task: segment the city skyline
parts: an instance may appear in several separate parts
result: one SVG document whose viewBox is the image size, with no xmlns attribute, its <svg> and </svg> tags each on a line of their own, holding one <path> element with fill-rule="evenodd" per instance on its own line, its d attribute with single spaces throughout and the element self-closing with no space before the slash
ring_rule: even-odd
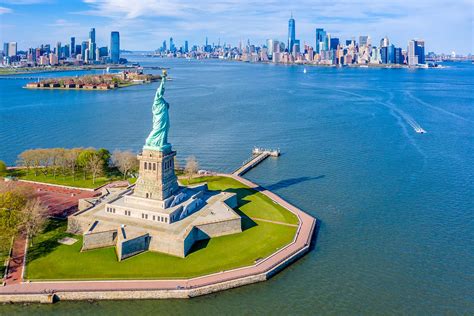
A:
<svg viewBox="0 0 474 316">
<path fill-rule="evenodd" d="M 369 35 L 374 41 L 387 36 L 396 44 L 405 47 L 408 40 L 413 38 L 424 39 L 429 45 L 426 50 L 441 53 L 449 53 L 468 54 L 473 52 L 472 32 L 469 26 L 472 21 L 471 10 L 469 1 L 459 1 L 455 3 L 440 0 L 433 2 L 429 5 L 405 3 L 399 4 L 380 4 L 374 5 L 367 1 L 360 1 L 356 5 L 340 0 L 315 4 L 310 1 L 299 3 L 297 7 L 285 6 L 284 10 L 276 3 L 271 1 L 259 6 L 250 6 L 250 2 L 232 1 L 217 3 L 199 3 L 199 6 L 185 1 L 177 4 L 162 0 L 159 5 L 152 1 L 136 1 L 132 8 L 124 1 L 95 0 L 62 2 L 53 1 L 31 0 L 13 1 L 9 0 L 1 2 L 0 15 L 2 22 L 1 42 L 17 41 L 19 50 L 49 42 L 53 44 L 60 40 L 66 41 L 71 36 L 75 36 L 78 41 L 85 39 L 91 27 L 97 27 L 97 42 L 110 43 L 110 31 L 115 30 L 120 32 L 120 45 L 122 49 L 135 50 L 154 50 L 161 47 L 163 39 L 174 38 L 177 47 L 183 45 L 186 39 L 191 44 L 202 45 L 208 36 L 210 44 L 229 43 L 236 47 L 240 41 L 246 43 L 248 38 L 253 43 L 261 44 L 270 38 L 282 40 L 288 37 L 288 20 L 292 14 L 296 21 L 296 38 L 301 41 L 300 46 L 307 44 L 315 47 L 315 28 L 323 28 L 328 32 L 336 35 L 342 40 L 357 38 L 362 35 Z M 206 22 L 201 18 L 206 10 Z M 35 32 L 30 32 L 33 27 Z"/>
</svg>

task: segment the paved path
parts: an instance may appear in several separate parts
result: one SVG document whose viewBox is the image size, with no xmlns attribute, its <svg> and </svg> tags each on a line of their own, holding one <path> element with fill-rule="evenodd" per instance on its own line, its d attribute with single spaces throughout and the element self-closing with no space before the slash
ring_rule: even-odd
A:
<svg viewBox="0 0 474 316">
<path fill-rule="evenodd" d="M 14 184 L 20 186 L 32 187 L 34 190 L 36 195 L 48 208 L 48 216 L 61 217 L 65 217 L 77 211 L 78 201 L 79 199 L 88 198 L 100 195 L 100 192 L 96 192 L 84 190 L 60 187 L 46 184 L 33 183 L 20 181 L 18 181 Z"/>
<path fill-rule="evenodd" d="M 281 225 L 287 226 L 298 227 L 298 225 L 297 224 L 293 224 L 282 222 L 276 221 L 265 219 L 254 217 L 247 217 L 253 220 L 256 220 L 271 223 Z"/>
<path fill-rule="evenodd" d="M 144 280 L 116 281 L 69 281 L 47 282 L 38 282 L 15 284 L 8 285 L 0 289 L 0 295 L 3 293 L 37 293 L 69 291 L 118 291 L 151 290 L 182 289 L 196 288 L 242 278 L 247 276 L 263 274 L 268 272 L 287 260 L 300 253 L 308 250 L 316 223 L 316 219 L 290 204 L 275 194 L 255 184 L 250 181 L 235 175 L 219 174 L 222 176 L 231 177 L 259 191 L 287 209 L 296 215 L 299 219 L 299 226 L 293 242 L 252 266 L 249 266 L 185 280 Z"/>
<path fill-rule="evenodd" d="M 25 250 L 26 238 L 23 234 L 19 234 L 15 239 L 13 243 L 12 256 L 9 262 L 8 268 L 8 272 L 5 281 L 7 286 L 15 284 L 20 284 L 22 280 L 23 266 L 25 254 Z"/>
</svg>

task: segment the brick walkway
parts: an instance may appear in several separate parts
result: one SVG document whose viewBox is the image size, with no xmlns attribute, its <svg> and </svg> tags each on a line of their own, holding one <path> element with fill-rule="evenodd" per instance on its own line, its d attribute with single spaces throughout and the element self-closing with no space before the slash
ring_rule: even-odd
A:
<svg viewBox="0 0 474 316">
<path fill-rule="evenodd" d="M 25 253 L 25 249 L 26 237 L 22 234 L 15 238 L 13 245 L 12 253 L 12 257 L 9 262 L 8 269 L 8 273 L 5 281 L 7 286 L 15 284 L 20 284 L 22 280 L 23 266 Z"/>
<path fill-rule="evenodd" d="M 119 281 L 69 281 L 47 282 L 34 282 L 8 285 L 0 289 L 0 294 L 61 292 L 110 291 L 162 290 L 171 290 L 197 288 L 243 278 L 248 276 L 264 274 L 273 270 L 274 268 L 302 252 L 308 251 L 314 231 L 316 223 L 316 219 L 285 201 L 275 194 L 243 178 L 234 175 L 220 174 L 220 176 L 224 176 L 231 177 L 259 191 L 290 211 L 296 215 L 299 219 L 298 229 L 295 238 L 293 242 L 252 266 L 229 270 L 218 273 L 190 279 L 178 280 L 141 280 Z"/>
</svg>

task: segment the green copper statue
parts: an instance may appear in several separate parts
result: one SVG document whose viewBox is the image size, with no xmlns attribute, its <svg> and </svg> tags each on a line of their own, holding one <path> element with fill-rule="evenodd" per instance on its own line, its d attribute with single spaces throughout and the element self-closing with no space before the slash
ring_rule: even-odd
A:
<svg viewBox="0 0 474 316">
<path fill-rule="evenodd" d="M 163 74 L 162 76 L 161 83 L 157 90 L 152 108 L 153 118 L 153 128 L 148 137 L 145 144 L 144 149 L 156 150 L 167 153 L 171 150 L 171 144 L 167 143 L 168 132 L 170 127 L 168 110 L 169 108 L 169 103 L 164 100 L 163 95 L 165 90 L 164 86 L 166 81 L 167 74 L 166 70 L 163 70 Z"/>
</svg>

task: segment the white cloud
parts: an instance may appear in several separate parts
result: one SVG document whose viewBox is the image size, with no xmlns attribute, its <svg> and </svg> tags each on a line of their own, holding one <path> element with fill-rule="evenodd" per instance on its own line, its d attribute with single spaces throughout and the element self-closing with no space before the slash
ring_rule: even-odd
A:
<svg viewBox="0 0 474 316">
<path fill-rule="evenodd" d="M 4 7 L 0 7 L 0 15 L 11 13 L 13 12 L 12 9 Z"/>
</svg>

